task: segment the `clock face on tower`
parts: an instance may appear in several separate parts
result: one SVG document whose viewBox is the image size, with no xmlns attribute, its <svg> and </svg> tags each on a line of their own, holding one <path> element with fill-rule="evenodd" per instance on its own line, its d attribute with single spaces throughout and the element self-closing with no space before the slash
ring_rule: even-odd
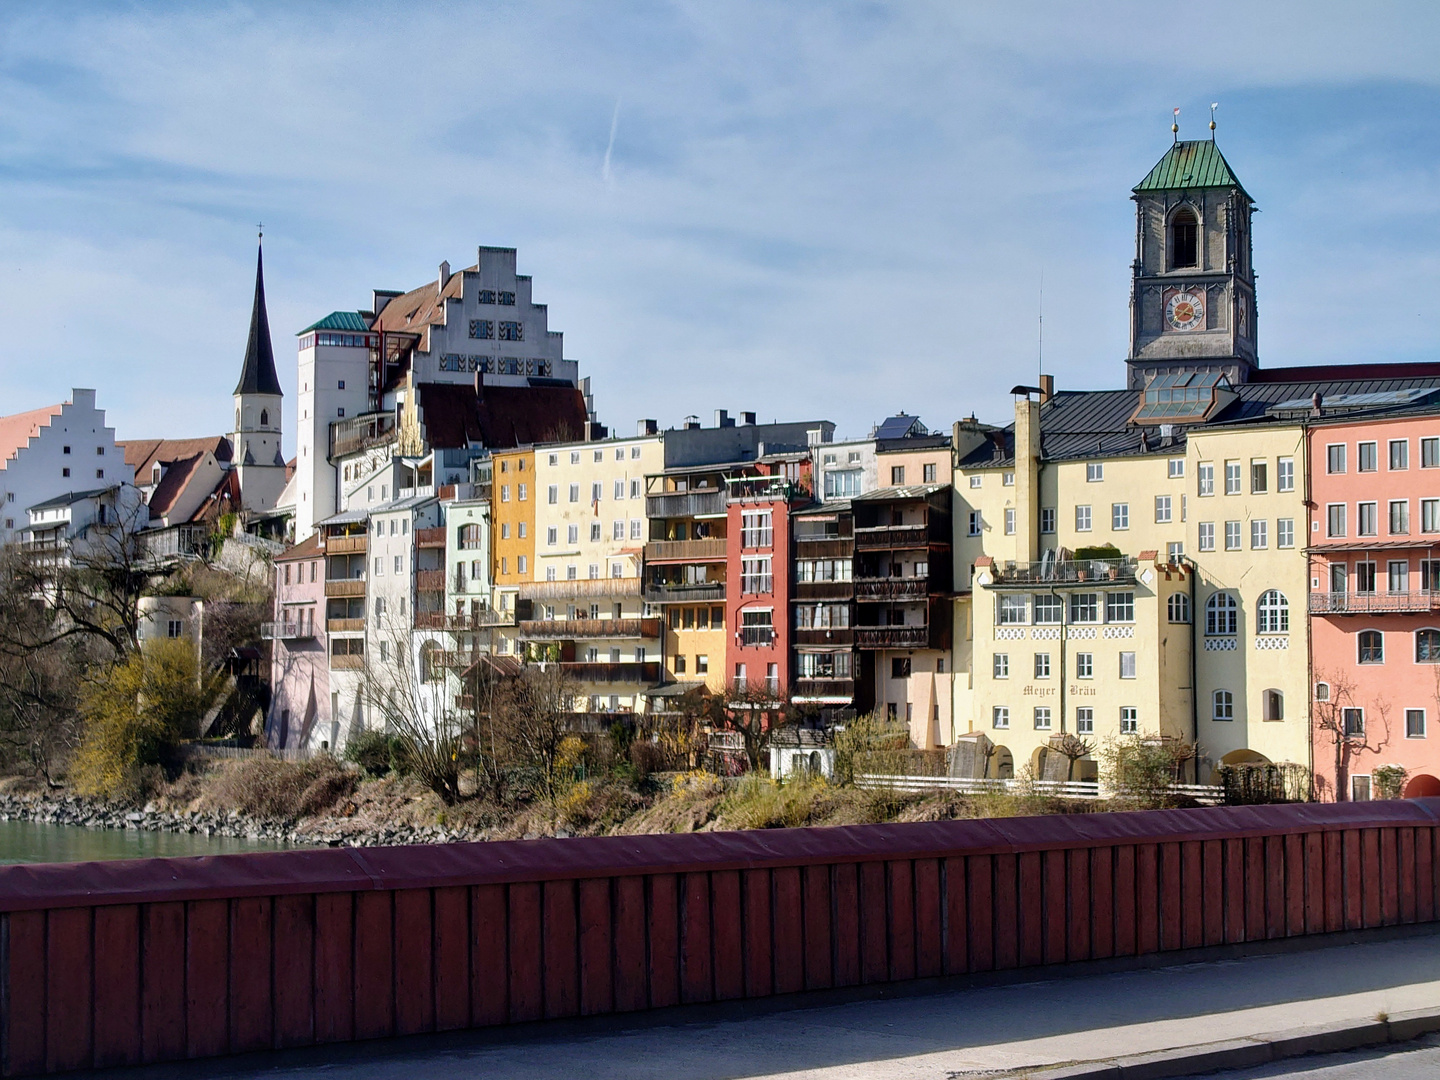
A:
<svg viewBox="0 0 1440 1080">
<path fill-rule="evenodd" d="M 1204 300 L 1198 292 L 1178 291 L 1170 296 L 1165 307 L 1165 315 L 1168 326 L 1173 330 L 1187 331 L 1200 328 L 1204 321 Z"/>
</svg>

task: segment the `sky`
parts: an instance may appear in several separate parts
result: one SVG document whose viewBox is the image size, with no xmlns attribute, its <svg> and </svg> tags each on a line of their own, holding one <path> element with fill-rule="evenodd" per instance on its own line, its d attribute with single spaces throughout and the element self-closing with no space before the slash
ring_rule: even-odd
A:
<svg viewBox="0 0 1440 1080">
<path fill-rule="evenodd" d="M 1255 244 L 1261 365 L 1440 360 L 1436 296 L 1440 275 L 1440 4 L 1088 4 L 608 2 L 599 4 L 6 4 L 0 19 L 0 414 L 64 400 L 73 386 L 94 387 L 120 438 L 217 434 L 228 429 L 251 308 L 257 223 L 263 221 L 269 311 L 293 451 L 296 331 L 333 310 L 367 307 L 372 288 L 410 289 L 434 277 L 438 264 L 473 265 L 477 245 L 510 246 L 592 389 L 601 421 L 625 435 L 642 416 L 675 426 L 688 414 L 757 411 L 762 419 L 833 419 L 839 437 L 862 437 L 884 416 L 904 409 L 939 429 L 966 415 L 1004 423 L 1011 411 L 1009 388 L 1038 371 L 1043 294 L 1043 364 L 1063 389 L 1122 386 L 1135 222 L 1129 192 L 1166 150 L 1177 105 L 1182 137 L 1202 138 L 1215 101 L 1220 147 L 1257 204 Z"/>
</svg>

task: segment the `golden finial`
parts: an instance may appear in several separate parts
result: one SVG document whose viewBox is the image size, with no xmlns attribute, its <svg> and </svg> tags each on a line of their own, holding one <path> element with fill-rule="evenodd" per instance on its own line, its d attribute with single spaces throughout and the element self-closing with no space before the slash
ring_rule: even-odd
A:
<svg viewBox="0 0 1440 1080">
<path fill-rule="evenodd" d="M 1210 114 L 1209 129 L 1211 133 L 1212 143 L 1215 138 L 1214 134 L 1216 129 L 1215 112 L 1218 107 L 1217 101 L 1210 104 Z"/>
<path fill-rule="evenodd" d="M 1178 144 L 1178 117 L 1180 113 L 1180 107 L 1175 107 L 1173 111 L 1174 117 L 1171 128 L 1173 140 Z"/>
</svg>

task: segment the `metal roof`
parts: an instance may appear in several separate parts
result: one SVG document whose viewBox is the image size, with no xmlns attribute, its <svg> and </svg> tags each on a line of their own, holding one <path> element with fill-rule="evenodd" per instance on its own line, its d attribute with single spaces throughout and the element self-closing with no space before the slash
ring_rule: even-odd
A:
<svg viewBox="0 0 1440 1080">
<path fill-rule="evenodd" d="M 880 440 L 905 438 L 919 425 L 919 435 L 929 434 L 917 417 L 902 413 L 888 418 L 877 427 L 874 437 Z"/>
<path fill-rule="evenodd" d="M 72 505 L 73 503 L 97 497 L 113 489 L 114 486 L 105 488 L 66 493 L 27 507 L 27 511 L 39 510 Z"/>
<path fill-rule="evenodd" d="M 1244 190 L 1213 140 L 1177 141 L 1132 191 L 1137 192 L 1232 187 Z"/>
<path fill-rule="evenodd" d="M 329 330 L 349 332 L 367 332 L 370 328 L 357 311 L 335 311 L 300 331 L 299 335 L 317 330 Z"/>
<path fill-rule="evenodd" d="M 932 484 L 928 485 L 898 486 L 877 489 L 854 497 L 852 502 L 869 501 L 888 501 L 926 498 L 935 493 L 943 490 L 949 486 L 945 484 Z"/>
</svg>

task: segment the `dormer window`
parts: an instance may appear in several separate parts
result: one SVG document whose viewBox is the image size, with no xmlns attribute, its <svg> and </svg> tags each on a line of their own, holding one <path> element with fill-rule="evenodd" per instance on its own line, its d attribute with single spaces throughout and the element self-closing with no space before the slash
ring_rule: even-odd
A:
<svg viewBox="0 0 1440 1080">
<path fill-rule="evenodd" d="M 152 465 L 151 483 L 158 484 L 161 478 L 162 472 L 160 464 L 157 462 Z"/>
<path fill-rule="evenodd" d="M 1169 241 L 1170 269 L 1195 267 L 1198 265 L 1198 223 L 1195 213 L 1187 207 L 1183 207 L 1172 216 L 1169 228 Z"/>
</svg>

